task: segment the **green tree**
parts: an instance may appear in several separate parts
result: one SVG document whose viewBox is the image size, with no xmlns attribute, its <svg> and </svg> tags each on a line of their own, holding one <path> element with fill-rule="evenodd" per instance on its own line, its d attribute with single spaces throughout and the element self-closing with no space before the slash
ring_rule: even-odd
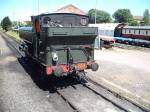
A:
<svg viewBox="0 0 150 112">
<path fill-rule="evenodd" d="M 32 22 L 30 21 L 25 21 L 25 23 L 26 25 L 24 26 L 32 26 Z"/>
<path fill-rule="evenodd" d="M 12 24 L 13 27 L 15 27 L 19 26 L 19 22 L 17 21 L 13 21 Z"/>
<path fill-rule="evenodd" d="M 12 23 L 13 27 L 18 27 L 18 26 L 22 27 L 25 26 L 29 26 L 30 23 L 23 22 L 17 21 L 13 21 Z"/>
<path fill-rule="evenodd" d="M 129 21 L 129 26 L 139 26 L 140 25 L 137 21 L 133 19 L 134 20 Z"/>
<path fill-rule="evenodd" d="M 143 17 L 144 25 L 150 25 L 150 16 L 149 11 L 150 10 L 146 9 L 143 14 L 144 19 Z"/>
<path fill-rule="evenodd" d="M 95 10 L 96 12 L 96 22 L 99 23 L 104 23 L 111 22 L 111 19 L 110 14 L 104 11 L 100 10 L 98 10 L 92 9 L 88 11 L 88 15 L 90 20 L 90 23 L 95 23 Z"/>
<path fill-rule="evenodd" d="M 113 18 L 115 19 L 115 22 L 124 23 L 128 23 L 133 20 L 133 17 L 129 9 L 119 9 L 113 14 Z"/>
<path fill-rule="evenodd" d="M 6 17 L 1 21 L 1 25 L 3 29 L 7 32 L 11 27 L 12 23 L 9 18 L 8 16 Z"/>
</svg>

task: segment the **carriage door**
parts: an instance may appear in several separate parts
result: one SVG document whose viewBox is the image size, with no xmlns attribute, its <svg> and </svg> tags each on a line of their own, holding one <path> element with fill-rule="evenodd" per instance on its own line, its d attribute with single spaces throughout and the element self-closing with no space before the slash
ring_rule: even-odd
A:
<svg viewBox="0 0 150 112">
<path fill-rule="evenodd" d="M 64 16 L 63 19 L 63 25 L 66 27 L 78 26 L 76 24 L 76 19 L 78 19 L 74 16 Z"/>
</svg>

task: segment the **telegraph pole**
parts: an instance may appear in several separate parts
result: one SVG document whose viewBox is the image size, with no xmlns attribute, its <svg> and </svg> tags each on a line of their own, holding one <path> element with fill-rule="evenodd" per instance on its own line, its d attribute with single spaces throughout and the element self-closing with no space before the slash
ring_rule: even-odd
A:
<svg viewBox="0 0 150 112">
<path fill-rule="evenodd" d="M 15 12 L 12 13 L 13 19 L 13 23 L 14 21 Z"/>
<path fill-rule="evenodd" d="M 39 14 L 39 0 L 38 1 L 38 16 Z"/>
<path fill-rule="evenodd" d="M 96 24 L 97 12 L 97 2 L 98 4 L 97 0 L 96 0 L 95 9 L 95 24 Z"/>
</svg>

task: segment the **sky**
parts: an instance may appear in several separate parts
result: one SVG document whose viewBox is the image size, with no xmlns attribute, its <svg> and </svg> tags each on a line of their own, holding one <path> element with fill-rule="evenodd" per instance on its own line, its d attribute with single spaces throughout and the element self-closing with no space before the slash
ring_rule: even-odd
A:
<svg viewBox="0 0 150 112">
<path fill-rule="evenodd" d="M 87 12 L 91 9 L 96 7 L 97 9 L 106 11 L 107 12 L 112 15 L 117 9 L 123 8 L 130 9 L 131 13 L 136 16 L 142 16 L 145 9 L 149 9 L 150 12 L 150 0 L 0 0 L 0 21 L 6 16 L 10 16 L 8 17 L 12 20 L 10 21 L 23 21 L 30 20 L 30 16 L 32 15 L 36 15 L 41 13 L 51 13 L 55 11 L 60 8 L 69 4 L 73 4 L 74 5 L 85 12 Z M 38 8 L 38 2 L 39 4 L 39 11 Z"/>
</svg>

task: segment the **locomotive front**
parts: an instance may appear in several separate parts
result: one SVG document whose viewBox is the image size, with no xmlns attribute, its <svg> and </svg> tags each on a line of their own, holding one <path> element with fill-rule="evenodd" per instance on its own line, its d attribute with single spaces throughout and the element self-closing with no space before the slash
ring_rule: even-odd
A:
<svg viewBox="0 0 150 112">
<path fill-rule="evenodd" d="M 27 49 L 26 54 L 31 56 L 34 59 L 44 66 L 44 68 L 46 75 L 51 75 L 53 74 L 58 77 L 80 72 L 84 72 L 85 69 L 91 69 L 95 72 L 98 68 L 98 64 L 94 61 L 94 42 L 98 32 L 97 33 L 97 28 L 87 27 L 88 23 L 88 17 L 83 15 L 72 14 L 60 13 L 54 13 L 52 14 L 44 14 L 37 16 L 32 16 L 33 27 L 32 32 L 31 40 L 30 45 L 26 40 L 25 42 L 28 48 Z M 24 31 L 20 31 L 20 35 L 24 33 Z"/>
</svg>

